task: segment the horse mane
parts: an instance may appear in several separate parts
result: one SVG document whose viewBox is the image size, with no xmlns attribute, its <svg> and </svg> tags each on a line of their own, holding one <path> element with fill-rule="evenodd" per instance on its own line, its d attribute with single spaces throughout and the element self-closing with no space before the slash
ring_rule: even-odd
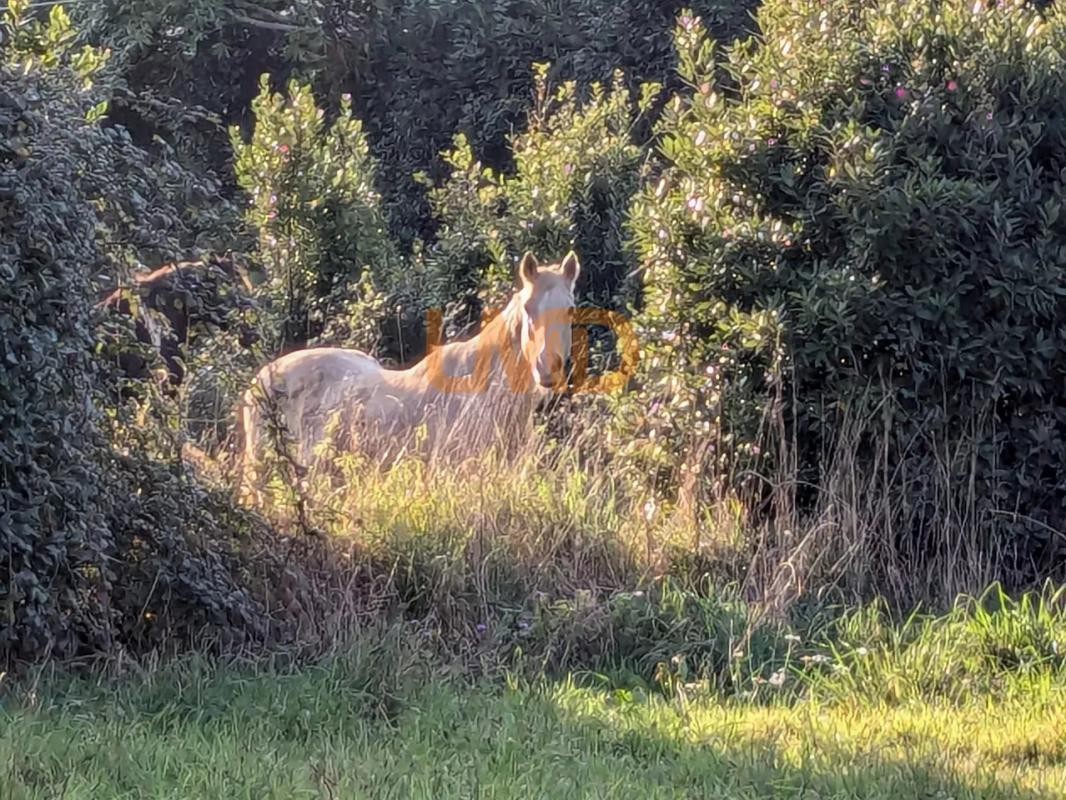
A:
<svg viewBox="0 0 1066 800">
<path fill-rule="evenodd" d="M 409 374 L 423 374 L 433 373 L 458 380 L 482 374 L 486 369 L 489 376 L 510 375 L 517 369 L 521 369 L 518 363 L 522 358 L 520 342 L 523 318 L 519 296 L 516 292 L 503 310 L 488 319 L 477 334 L 466 339 L 433 346 L 424 358 L 408 370 Z M 496 358 L 506 359 L 502 364 L 496 363 Z M 485 358 L 491 358 L 493 362 L 486 362 Z"/>
</svg>

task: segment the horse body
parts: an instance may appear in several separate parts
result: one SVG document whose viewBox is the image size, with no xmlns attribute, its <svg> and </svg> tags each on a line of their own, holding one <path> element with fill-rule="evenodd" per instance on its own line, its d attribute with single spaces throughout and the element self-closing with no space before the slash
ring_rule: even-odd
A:
<svg viewBox="0 0 1066 800">
<path fill-rule="evenodd" d="M 566 385 L 564 368 L 570 345 L 569 310 L 573 308 L 573 286 L 580 268 L 572 253 L 561 264 L 542 267 L 527 253 L 518 269 L 521 287 L 506 308 L 470 340 L 434 347 L 424 360 L 405 370 L 386 369 L 374 357 L 357 350 L 323 347 L 289 353 L 264 367 L 244 397 L 241 417 L 244 436 L 244 484 L 251 489 L 258 485 L 265 435 L 271 429 L 290 441 L 285 456 L 304 469 L 316 463 L 316 449 L 332 430 L 336 449 L 361 453 L 383 464 L 405 453 L 440 455 L 452 459 L 475 454 L 496 442 L 511 443 L 522 440 L 528 432 L 536 403 L 553 389 Z"/>
</svg>

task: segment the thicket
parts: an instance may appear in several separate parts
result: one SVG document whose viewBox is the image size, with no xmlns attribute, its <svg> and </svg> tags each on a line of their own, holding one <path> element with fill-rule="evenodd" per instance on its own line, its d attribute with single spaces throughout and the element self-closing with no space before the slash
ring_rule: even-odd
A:
<svg viewBox="0 0 1066 800">
<path fill-rule="evenodd" d="M 0 449 L 0 657 L 8 665 L 18 661 L 172 649 L 195 642 L 206 647 L 295 636 L 294 614 L 275 615 L 261 588 L 288 585 L 289 600 L 308 602 L 309 584 L 266 545 L 277 541 L 262 525 L 185 476 L 175 460 L 179 442 L 150 408 L 124 403 L 111 368 L 97 351 L 94 304 L 97 277 L 124 274 L 134 256 L 179 250 L 194 216 L 209 202 L 220 208 L 212 187 L 176 164 L 138 149 L 121 129 L 100 125 L 110 95 L 105 51 L 78 47 L 66 13 L 55 7 L 45 22 L 28 16 L 26 1 L 11 3 L 2 21 L 6 45 L 0 64 L 4 89 L 0 98 Z"/>
<path fill-rule="evenodd" d="M 147 144 L 159 133 L 190 159 L 224 177 L 229 174 L 230 153 L 224 126 L 235 124 L 250 129 L 261 74 L 271 73 L 279 90 L 293 78 L 309 84 L 332 107 L 350 93 L 355 116 L 364 123 L 374 157 L 380 162 L 378 182 L 391 232 L 403 250 L 420 238 L 432 238 L 434 225 L 423 187 L 411 180 L 415 172 L 426 170 L 435 181 L 448 174 L 440 155 L 461 132 L 484 163 L 495 170 L 512 166 L 508 135 L 522 127 L 533 96 L 533 63 L 552 62 L 552 83 L 573 79 L 580 86 L 609 81 L 615 69 L 623 70 L 631 87 L 644 81 L 673 82 L 675 62 L 669 28 L 683 3 L 678 0 L 627 0 L 607 4 L 594 0 L 503 0 L 423 2 L 419 0 L 379 0 L 230 2 L 225 0 L 123 2 L 104 0 L 74 9 L 94 40 L 111 46 L 121 67 L 122 89 L 112 117 L 130 129 L 139 143 Z M 712 1 L 694 4 L 718 35 L 727 40 L 749 28 L 754 1 Z"/>
<path fill-rule="evenodd" d="M 850 470 L 869 479 L 882 508 L 870 507 L 877 556 L 865 567 L 871 588 L 897 580 L 911 592 L 946 583 L 969 566 L 997 571 L 1014 583 L 1063 570 L 1066 488 L 1059 465 L 1066 450 L 1066 416 L 1063 412 L 1066 225 L 1064 219 L 1066 18 L 1057 4 L 1040 11 L 1025 3 L 789 2 L 767 1 L 759 11 L 760 37 L 719 50 L 696 14 L 682 15 L 677 33 L 682 74 L 690 88 L 670 99 L 658 128 L 665 170 L 639 195 L 631 219 L 645 274 L 646 305 L 640 319 L 647 371 L 640 402 L 644 457 L 655 464 L 679 450 L 697 453 L 696 469 L 708 468 L 726 444 L 736 474 L 754 468 L 801 503 L 829 489 L 830 455 L 844 430 L 852 428 Z M 712 449 L 692 440 L 721 425 Z M 835 560 L 857 542 L 841 541 Z"/>
<path fill-rule="evenodd" d="M 546 261 L 575 246 L 585 264 L 578 302 L 634 312 L 642 349 L 641 372 L 627 394 L 574 419 L 595 427 L 595 469 L 589 482 L 556 482 L 590 469 L 590 459 L 551 447 L 509 467 L 547 475 L 540 483 L 523 473 L 490 509 L 486 492 L 418 470 L 385 478 L 341 464 L 349 486 L 323 488 L 324 529 L 353 535 L 367 550 L 343 567 L 353 582 L 364 568 L 387 585 L 377 600 L 438 620 L 446 634 L 496 612 L 588 592 L 588 614 L 614 613 L 606 594 L 669 572 L 699 588 L 702 575 L 741 580 L 749 596 L 797 598 L 817 580 L 839 580 L 847 598 L 887 593 L 902 606 L 921 598 L 941 603 L 996 577 L 1015 587 L 1063 570 L 1066 488 L 1057 469 L 1064 453 L 1063 199 L 1064 14 L 1014 1 L 985 5 L 767 1 L 759 13 L 760 36 L 720 47 L 714 32 L 739 30 L 743 4 L 681 12 L 674 33 L 679 75 L 670 77 L 673 4 L 621 3 L 236 3 L 196 2 L 81 6 L 91 37 L 117 47 L 105 69 L 100 51 L 73 49 L 75 35 L 61 11 L 44 27 L 11 5 L 0 100 L 4 286 L 0 288 L 0 497 L 7 572 L 3 645 L 8 656 L 71 655 L 192 640 L 203 625 L 220 639 L 265 641 L 301 635 L 329 603 L 270 531 L 185 475 L 176 455 L 193 421 L 146 389 L 124 402 L 93 329 L 94 276 L 119 279 L 132 267 L 237 245 L 266 267 L 270 279 L 256 289 L 264 346 L 254 357 L 198 342 L 187 369 L 192 395 L 231 404 L 256 366 L 282 350 L 308 343 L 355 344 L 403 362 L 418 354 L 425 309 L 445 306 L 455 334 L 508 292 L 513 258 L 529 247 Z M 231 178 L 246 208 L 240 222 L 229 195 Z"/>
</svg>

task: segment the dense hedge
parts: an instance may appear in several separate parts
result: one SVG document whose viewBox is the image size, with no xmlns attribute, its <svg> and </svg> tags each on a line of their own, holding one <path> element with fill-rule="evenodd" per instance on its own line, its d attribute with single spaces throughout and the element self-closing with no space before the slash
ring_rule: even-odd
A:
<svg viewBox="0 0 1066 800">
<path fill-rule="evenodd" d="M 694 89 L 673 99 L 659 129 L 667 170 L 646 191 L 634 209 L 634 224 L 647 275 L 648 305 L 641 321 L 650 350 L 647 400 L 666 447 L 685 437 L 674 422 L 703 426 L 724 407 L 727 430 L 750 444 L 764 415 L 782 408 L 803 480 L 818 484 L 828 448 L 845 417 L 871 413 L 866 449 L 856 465 L 882 470 L 905 489 L 894 501 L 912 510 L 904 537 L 917 536 L 919 558 L 946 557 L 961 542 L 944 541 L 941 529 L 949 517 L 978 542 L 975 558 L 1005 556 L 1008 575 L 1025 580 L 1062 564 L 1066 493 L 1061 466 L 1066 455 L 1066 287 L 1066 116 L 1066 17 L 1057 5 L 1041 13 L 1020 2 L 881 3 L 861 6 L 843 0 L 769 1 L 758 14 L 764 38 L 741 43 L 718 62 L 704 25 L 692 15 L 683 16 L 677 33 L 684 75 Z M 734 87 L 727 93 L 714 88 L 723 78 Z"/>
<path fill-rule="evenodd" d="M 263 548 L 270 534 L 185 477 L 177 466 L 172 432 L 151 423 L 151 408 L 132 409 L 122 404 L 96 347 L 94 323 L 95 277 L 128 269 L 128 254 L 177 249 L 205 188 L 176 165 L 156 159 L 133 145 L 123 131 L 96 123 L 108 95 L 100 52 L 72 49 L 71 29 L 62 10 L 53 9 L 49 25 L 21 16 L 25 2 L 12 4 L 3 29 L 9 45 L 0 61 L 0 295 L 0 637 L 0 660 L 8 669 L 15 661 L 173 647 L 196 640 L 206 646 L 283 634 L 255 589 L 252 578 L 285 579 L 280 557 L 249 558 L 243 547 Z"/>
</svg>

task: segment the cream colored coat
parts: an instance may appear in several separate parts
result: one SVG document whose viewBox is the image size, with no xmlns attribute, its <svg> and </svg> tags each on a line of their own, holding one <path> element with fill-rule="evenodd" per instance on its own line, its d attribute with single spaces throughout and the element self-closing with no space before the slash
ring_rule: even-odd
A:
<svg viewBox="0 0 1066 800">
<path fill-rule="evenodd" d="M 458 458 L 474 454 L 498 442 L 512 444 L 528 435 L 534 405 L 546 394 L 565 385 L 564 365 L 572 342 L 568 312 L 573 306 L 573 287 L 580 267 L 572 253 L 561 264 L 540 267 L 529 253 L 518 267 L 520 288 L 504 311 L 490 321 L 474 339 L 433 348 L 425 360 L 406 370 L 388 370 L 370 355 L 357 350 L 325 347 L 289 353 L 264 367 L 244 396 L 240 413 L 244 439 L 242 472 L 246 488 L 257 489 L 265 445 L 282 443 L 281 455 L 304 469 L 317 464 L 316 451 L 332 431 L 331 442 L 337 450 L 358 452 L 385 464 L 406 453 Z"/>
</svg>

